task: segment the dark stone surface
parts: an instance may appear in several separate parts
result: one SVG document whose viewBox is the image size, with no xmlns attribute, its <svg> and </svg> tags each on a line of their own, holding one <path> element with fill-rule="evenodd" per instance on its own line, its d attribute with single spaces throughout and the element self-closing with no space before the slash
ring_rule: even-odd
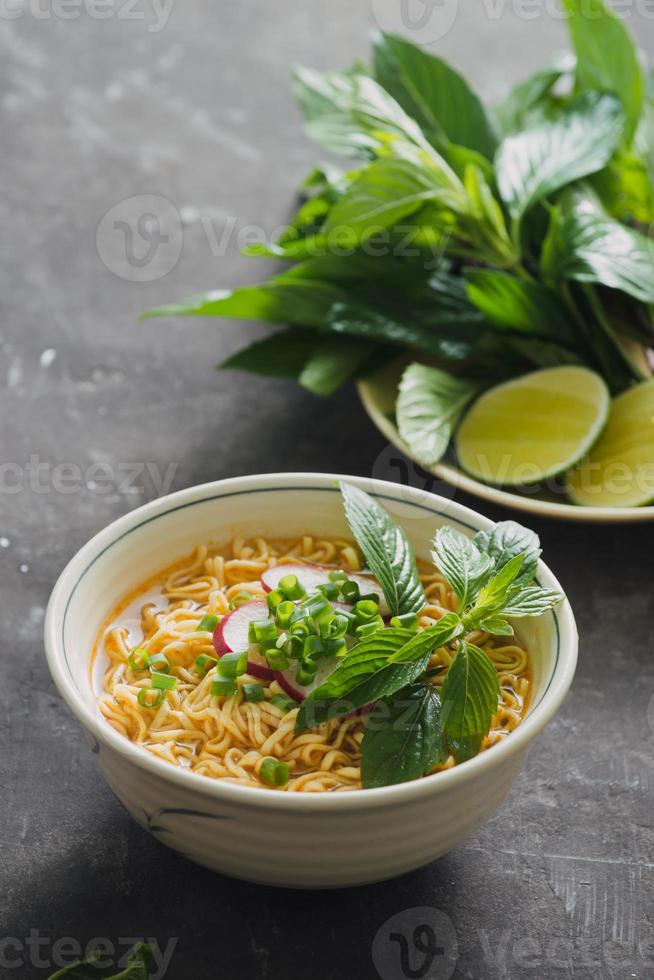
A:
<svg viewBox="0 0 654 980">
<path fill-rule="evenodd" d="M 290 384 L 215 374 L 211 365 L 259 329 L 202 322 L 136 322 L 139 311 L 213 285 L 235 284 L 266 270 L 238 256 L 233 234 L 224 255 L 211 254 L 211 231 L 219 238 L 232 215 L 240 227 L 257 222 L 270 231 L 288 215 L 295 185 L 318 154 L 303 138 L 287 85 L 289 64 L 342 65 L 365 53 L 374 16 L 365 0 L 203 2 L 178 0 L 160 31 L 150 1 L 115 3 L 104 21 L 90 15 L 95 6 L 34 4 L 17 18 L 0 15 L 3 120 L 0 282 L 2 302 L 2 463 L 0 518 L 4 666 L 0 686 L 0 918 L 2 934 L 20 943 L 0 949 L 23 966 L 0 965 L 1 978 L 46 976 L 35 955 L 51 961 L 56 940 L 150 936 L 178 942 L 167 976 L 179 980 L 229 977 L 399 978 L 410 975 L 372 951 L 374 937 L 390 916 L 425 905 L 449 915 L 459 941 L 455 978 L 617 980 L 654 975 L 654 902 L 652 578 L 653 527 L 594 528 L 536 521 L 548 561 L 567 589 L 578 617 L 582 641 L 579 672 L 566 706 L 531 752 L 528 765 L 503 809 L 479 834 L 438 863 L 397 881 L 350 892 L 304 894 L 269 890 L 223 879 L 188 864 L 135 826 L 102 782 L 77 725 L 52 686 L 43 656 L 40 629 L 49 592 L 66 560 L 99 528 L 158 492 L 151 473 L 137 473 L 137 490 L 125 486 L 130 464 L 173 465 L 171 488 L 262 470 L 319 470 L 384 475 L 384 448 L 350 391 L 327 407 Z M 564 34 L 551 5 L 468 3 L 443 5 L 457 16 L 438 49 L 469 73 L 489 99 L 556 49 Z M 145 204 L 119 204 L 137 195 L 163 195 L 184 218 L 181 256 L 172 270 L 151 282 L 126 281 L 113 227 L 99 224 L 106 211 L 133 220 Z M 632 4 L 627 11 L 641 47 L 654 51 L 654 26 L 647 5 Z M 179 244 L 173 219 L 163 259 Z M 108 464 L 111 480 L 103 483 L 94 462 Z M 396 5 L 379 0 L 371 9 L 384 12 Z"/>
</svg>

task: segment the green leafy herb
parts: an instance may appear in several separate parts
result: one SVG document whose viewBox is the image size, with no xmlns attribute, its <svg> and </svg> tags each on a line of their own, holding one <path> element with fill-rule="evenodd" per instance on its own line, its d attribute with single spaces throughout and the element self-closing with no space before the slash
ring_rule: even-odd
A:
<svg viewBox="0 0 654 980">
<path fill-rule="evenodd" d="M 154 946 L 143 943 L 138 943 L 133 947 L 124 969 L 119 969 L 112 965 L 107 965 L 105 953 L 100 949 L 96 950 L 86 959 L 62 968 L 52 975 L 48 980 L 101 980 L 148 980 L 155 967 Z"/>
<path fill-rule="evenodd" d="M 395 784 L 416 779 L 431 771 L 437 763 L 442 763 L 447 759 L 448 751 L 441 729 L 441 700 L 435 688 L 428 684 L 420 683 L 401 690 L 391 698 L 381 699 L 367 718 L 361 749 L 361 774 L 362 784 L 366 789 Z"/>
<path fill-rule="evenodd" d="M 353 534 L 363 553 L 369 566 L 381 586 L 392 615 L 421 611 L 425 604 L 425 599 L 412 548 L 403 530 L 393 522 L 388 513 L 371 496 L 351 485 L 341 482 L 341 489 L 347 519 Z"/>
<path fill-rule="evenodd" d="M 435 537 L 432 555 L 435 564 L 441 571 L 453 589 L 459 600 L 459 610 L 464 610 L 476 597 L 494 568 L 494 563 L 491 556 L 479 550 L 475 542 L 462 533 L 447 526 L 438 530 Z"/>
<path fill-rule="evenodd" d="M 464 642 L 460 646 L 448 671 L 442 690 L 442 709 L 443 731 L 456 762 L 463 762 L 478 753 L 484 738 L 488 734 L 493 716 L 497 711 L 500 689 L 496 671 L 486 654 L 472 643 Z"/>
<path fill-rule="evenodd" d="M 480 389 L 478 384 L 462 378 L 458 378 L 440 369 L 414 363 L 405 370 L 400 383 L 396 410 L 398 427 L 401 436 L 422 465 L 430 467 L 439 461 L 447 449 L 453 430 L 465 407 Z"/>
<path fill-rule="evenodd" d="M 493 560 L 495 569 L 499 571 L 512 559 L 521 554 L 523 558 L 520 570 L 515 581 L 527 585 L 533 580 L 541 553 L 539 537 L 531 530 L 512 520 L 495 523 L 489 530 L 479 532 L 474 536 L 473 541 L 479 550 L 489 555 Z"/>
</svg>

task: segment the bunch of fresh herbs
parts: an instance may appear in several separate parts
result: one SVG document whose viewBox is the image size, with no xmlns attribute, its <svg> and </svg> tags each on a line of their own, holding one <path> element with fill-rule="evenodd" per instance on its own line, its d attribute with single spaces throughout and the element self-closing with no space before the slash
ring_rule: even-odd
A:
<svg viewBox="0 0 654 980">
<path fill-rule="evenodd" d="M 278 240 L 248 248 L 249 254 L 280 258 L 291 265 L 262 284 L 206 293 L 147 315 L 185 314 L 246 318 L 284 324 L 288 327 L 238 353 L 221 366 L 293 378 L 322 396 L 401 353 L 409 363 L 401 384 L 397 412 L 400 433 L 419 461 L 431 466 L 442 455 L 462 410 L 481 389 L 539 367 L 582 363 L 601 373 L 614 395 L 647 375 L 637 353 L 654 345 L 654 260 L 647 231 L 654 218 L 654 75 L 645 73 L 626 27 L 601 0 L 564 0 L 574 53 L 538 71 L 511 90 L 502 103 L 487 109 L 464 78 L 438 57 L 399 37 L 383 34 L 375 38 L 372 63 L 333 73 L 296 69 L 292 83 L 310 136 L 329 152 L 356 160 L 351 170 L 325 165 L 313 170 L 302 187 L 306 200 Z"/>
</svg>

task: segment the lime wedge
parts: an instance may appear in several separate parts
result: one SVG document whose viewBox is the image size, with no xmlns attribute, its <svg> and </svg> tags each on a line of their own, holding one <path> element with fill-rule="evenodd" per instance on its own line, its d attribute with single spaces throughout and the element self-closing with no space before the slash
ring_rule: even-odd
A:
<svg viewBox="0 0 654 980">
<path fill-rule="evenodd" d="M 616 397 L 611 405 L 607 426 L 588 456 L 567 478 L 569 496 L 575 503 L 586 506 L 632 507 L 645 505 L 654 501 L 654 378 L 639 384 Z"/>
<path fill-rule="evenodd" d="M 491 389 L 475 402 L 460 426 L 455 438 L 457 456 L 463 469 L 476 478 L 491 484 L 517 486 L 533 483 L 561 474 L 577 463 L 596 441 L 607 419 L 610 397 L 603 378 L 585 367 L 563 366 L 536 371 Z"/>
</svg>

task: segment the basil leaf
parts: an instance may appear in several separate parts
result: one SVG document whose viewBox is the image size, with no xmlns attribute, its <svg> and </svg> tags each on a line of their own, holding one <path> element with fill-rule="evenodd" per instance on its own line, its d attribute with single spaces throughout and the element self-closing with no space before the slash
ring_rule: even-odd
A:
<svg viewBox="0 0 654 980">
<path fill-rule="evenodd" d="M 510 623 L 500 614 L 494 613 L 486 617 L 481 618 L 477 624 L 477 628 L 495 636 L 510 635 L 514 635 L 514 630 Z"/>
<path fill-rule="evenodd" d="M 382 590 L 393 615 L 420 611 L 426 603 L 412 548 L 403 530 L 397 526 L 386 511 L 371 496 L 354 486 L 341 482 L 340 486 L 348 524 Z"/>
<path fill-rule="evenodd" d="M 434 562 L 443 574 L 460 601 L 459 607 L 462 611 L 475 599 L 484 582 L 493 571 L 494 564 L 490 556 L 481 552 L 473 541 L 462 533 L 448 526 L 439 529 L 434 537 L 432 556 Z"/>
<path fill-rule="evenodd" d="M 544 279 L 552 283 L 567 279 L 583 282 L 595 282 L 624 292 L 646 303 L 654 303 L 654 263 L 652 259 L 652 244 L 648 238 L 607 216 L 590 196 L 579 193 L 565 195 L 551 211 L 550 224 L 541 255 L 541 269 Z"/>
<path fill-rule="evenodd" d="M 562 601 L 563 597 L 559 591 L 545 589 L 537 586 L 522 589 L 509 597 L 502 609 L 503 616 L 519 618 L 524 617 L 536 617 L 549 610 Z"/>
<path fill-rule="evenodd" d="M 447 449 L 453 430 L 465 407 L 480 388 L 478 384 L 455 376 L 436 368 L 415 363 L 408 366 L 401 379 L 396 407 L 397 424 L 400 434 L 412 453 L 423 466 L 429 467 L 438 462 Z"/>
<path fill-rule="evenodd" d="M 621 149 L 604 169 L 590 178 L 590 183 L 610 215 L 620 221 L 648 225 L 654 220 L 654 188 L 652 184 L 652 176 L 648 168 L 646 155 L 643 159 L 628 149 Z"/>
<path fill-rule="evenodd" d="M 494 117 L 500 132 L 504 135 L 514 132 L 523 127 L 529 115 L 549 93 L 562 76 L 575 69 L 575 59 L 567 53 L 558 56 L 551 65 L 538 70 L 511 88 L 506 96 L 494 109 Z"/>
<path fill-rule="evenodd" d="M 296 720 L 295 731 L 300 732 L 315 726 L 325 720 L 348 713 L 394 693 L 413 681 L 425 670 L 433 651 L 443 646 L 463 633 L 463 624 L 455 614 L 448 614 L 438 622 L 416 634 L 401 628 L 391 628 L 379 631 L 355 646 L 343 659 L 320 687 L 314 690 L 302 704 Z"/>
<path fill-rule="evenodd" d="M 372 788 L 396 784 L 417 779 L 430 772 L 436 764 L 446 762 L 448 752 L 441 728 L 441 697 L 432 685 L 418 684 L 401 690 L 391 698 L 380 701 L 366 718 L 365 729 L 361 745 L 361 779 L 364 788 Z"/>
<path fill-rule="evenodd" d="M 513 587 L 523 565 L 524 559 L 523 554 L 517 554 L 506 563 L 480 590 L 474 606 L 465 619 L 466 628 L 475 628 L 481 620 L 492 614 L 499 613 L 507 615 L 505 606 L 509 597 L 515 594 Z"/>
<path fill-rule="evenodd" d="M 457 763 L 467 760 L 478 753 L 484 738 L 488 734 L 493 717 L 497 711 L 500 691 L 496 670 L 486 654 L 482 650 L 467 642 L 463 642 L 454 658 L 446 676 L 441 693 L 443 730 L 452 753 Z"/>
<path fill-rule="evenodd" d="M 65 967 L 52 974 L 49 980 L 101 980 L 147 980 L 154 968 L 154 946 L 143 943 L 138 943 L 132 948 L 125 968 L 117 972 L 114 966 L 98 965 L 106 962 L 106 957 L 101 949 L 93 951 L 90 956 L 83 960 Z"/>
<path fill-rule="evenodd" d="M 248 347 L 233 354 L 218 366 L 221 369 L 229 369 L 240 370 L 266 376 L 286 378 L 297 378 L 301 373 L 307 361 L 321 340 L 314 333 L 298 328 L 292 328 L 277 333 L 255 342 Z"/>
<path fill-rule="evenodd" d="M 525 211 L 565 185 L 599 170 L 607 164 L 619 144 L 622 134 L 622 112 L 620 102 L 612 95 L 590 92 L 577 98 L 560 110 L 554 118 L 545 120 L 515 135 L 507 137 L 500 146 L 496 159 L 497 180 L 500 193 L 515 221 L 519 221 Z"/>
<path fill-rule="evenodd" d="M 329 72 L 323 73 L 300 67 L 293 72 L 293 90 L 304 118 L 307 135 L 328 150 L 342 156 L 371 157 L 385 142 L 381 134 L 388 134 L 407 139 L 422 147 L 429 146 L 419 126 L 374 79 L 358 72 Z"/>
<path fill-rule="evenodd" d="M 378 348 L 374 342 L 363 339 L 341 336 L 334 336 L 326 339 L 316 347 L 310 355 L 298 378 L 300 384 L 317 395 L 329 396 L 354 375 Z"/>
<path fill-rule="evenodd" d="M 495 147 L 495 136 L 483 105 L 464 79 L 441 59 L 397 36 L 382 33 L 375 37 L 374 60 L 375 74 L 378 80 L 410 116 L 414 118 L 435 146 L 448 141 L 477 151 L 491 160 Z"/>
<path fill-rule="evenodd" d="M 469 298 L 485 315 L 490 322 L 501 329 L 518 331 L 526 335 L 536 335 L 568 342 L 574 341 L 574 327 L 567 308 L 556 292 L 533 279 L 521 278 L 499 271 L 468 268 L 464 270 Z"/>
<path fill-rule="evenodd" d="M 621 99 L 626 120 L 625 135 L 628 142 L 632 138 L 640 117 L 644 90 L 644 82 L 636 48 L 624 23 L 602 0 L 562 0 L 568 15 L 568 25 L 577 59 L 576 80 L 578 91 L 597 90 L 612 91 Z"/>
<path fill-rule="evenodd" d="M 303 279 L 291 280 L 280 276 L 258 285 L 241 287 L 233 290 L 215 290 L 200 294 L 178 304 L 170 304 L 147 312 L 143 317 L 190 315 L 201 316 L 219 316 L 268 321 L 307 327 L 321 328 L 327 324 L 327 315 L 334 304 L 345 299 L 347 294 L 336 284 Z"/>
<path fill-rule="evenodd" d="M 473 540 L 479 550 L 489 555 L 493 560 L 496 570 L 500 571 L 511 559 L 518 555 L 523 555 L 523 562 L 519 573 L 516 577 L 516 583 L 529 584 L 533 579 L 542 550 L 539 539 L 536 533 L 514 521 L 509 520 L 497 523 L 487 531 L 480 531 L 474 536 Z"/>
<path fill-rule="evenodd" d="M 347 233 L 352 236 L 352 243 L 360 244 L 381 230 L 395 224 L 403 218 L 419 210 L 426 201 L 449 197 L 456 186 L 454 175 L 443 164 L 443 169 L 416 166 L 412 161 L 384 157 L 370 164 L 352 184 L 348 190 L 332 208 L 324 226 L 325 234 Z"/>
</svg>

